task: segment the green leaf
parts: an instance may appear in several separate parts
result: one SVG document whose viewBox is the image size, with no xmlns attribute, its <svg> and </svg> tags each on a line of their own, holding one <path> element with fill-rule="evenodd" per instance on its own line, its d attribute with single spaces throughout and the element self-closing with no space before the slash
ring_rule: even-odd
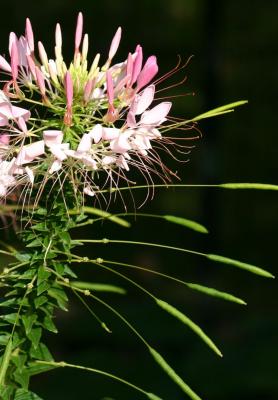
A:
<svg viewBox="0 0 278 400">
<path fill-rule="evenodd" d="M 242 262 L 229 258 L 213 254 L 208 254 L 205 256 L 209 259 L 217 262 L 226 264 L 234 266 L 238 268 L 243 269 L 255 274 L 265 277 L 270 278 L 274 278 L 274 276 L 269 272 L 259 267 L 249 264 Z"/>
<path fill-rule="evenodd" d="M 12 351 L 13 343 L 11 337 L 7 344 L 3 355 L 0 370 L 0 388 L 1 388 L 3 384 L 4 386 L 6 373 L 9 365 L 10 360 Z"/>
<path fill-rule="evenodd" d="M 27 336 L 32 343 L 32 347 L 36 350 L 37 349 L 41 338 L 42 332 L 42 328 L 38 327 L 39 328 L 33 328 L 27 335 Z"/>
<path fill-rule="evenodd" d="M 60 308 L 65 311 L 68 311 L 67 306 L 68 300 L 67 296 L 65 292 L 62 288 L 56 287 L 50 287 L 52 288 L 48 290 L 49 297 L 50 296 L 56 300 Z"/>
<path fill-rule="evenodd" d="M 15 381 L 19 383 L 22 387 L 23 389 L 27 390 L 29 385 L 29 375 L 26 369 L 21 370 L 17 369 L 13 374 Z"/>
<path fill-rule="evenodd" d="M 39 364 L 35 362 L 32 362 L 28 364 L 28 372 L 29 376 L 38 375 L 38 374 L 46 372 L 51 370 L 57 368 L 57 366 L 43 364 Z"/>
<path fill-rule="evenodd" d="M 48 227 L 47 227 L 45 222 L 41 222 L 43 223 L 37 223 L 39 224 L 32 225 L 32 229 L 40 232 L 46 232 L 48 231 Z"/>
<path fill-rule="evenodd" d="M 26 331 L 27 337 L 28 335 L 32 329 L 32 327 L 34 323 L 37 319 L 37 315 L 35 314 L 29 314 L 31 315 L 24 314 L 26 315 L 22 315 L 21 318 L 23 322 Z"/>
<path fill-rule="evenodd" d="M 1 400 L 10 400 L 14 397 L 12 397 L 14 394 L 14 390 L 15 390 L 13 386 L 9 385 L 9 386 L 0 385 L 0 390 Z"/>
<path fill-rule="evenodd" d="M 26 247 L 30 248 L 35 247 L 41 247 L 42 245 L 42 240 L 41 240 L 37 238 L 33 240 L 33 241 L 26 245 Z"/>
<path fill-rule="evenodd" d="M 37 295 L 39 296 L 50 288 L 50 284 L 46 281 L 42 281 L 44 282 L 41 282 L 39 286 L 37 288 Z"/>
<path fill-rule="evenodd" d="M 222 353 L 214 343 L 196 323 L 195 323 L 184 314 L 171 305 L 164 301 L 159 299 L 156 299 L 157 304 L 163 309 L 179 320 L 184 324 L 186 325 L 200 337 L 218 356 L 222 357 Z"/>
<path fill-rule="evenodd" d="M 26 262 L 30 260 L 31 256 L 29 253 L 16 253 L 13 255 L 17 258 L 16 259 L 22 262 Z"/>
<path fill-rule="evenodd" d="M 59 236 L 63 243 L 68 244 L 66 245 L 70 245 L 71 243 L 71 238 L 68 232 L 66 231 L 59 231 Z"/>
<path fill-rule="evenodd" d="M 10 336 L 9 334 L 5 335 L 0 335 L 0 345 L 2 346 L 6 346 L 8 343 Z"/>
<path fill-rule="evenodd" d="M 38 308 L 49 300 L 48 299 L 46 296 L 42 295 L 43 296 L 36 297 L 34 300 L 35 307 Z"/>
<path fill-rule="evenodd" d="M 48 279 L 51 274 L 50 272 L 46 270 L 46 268 L 42 265 L 41 265 L 38 270 L 38 274 L 37 283 L 38 286 L 44 281 Z"/>
<path fill-rule="evenodd" d="M 43 321 L 43 324 L 42 324 L 44 328 L 54 333 L 57 333 L 58 331 L 50 316 L 46 315 Z"/>
<path fill-rule="evenodd" d="M 158 364 L 168 375 L 183 391 L 185 393 L 193 400 L 201 400 L 201 398 L 185 383 L 182 379 L 172 368 L 160 354 L 154 349 L 150 347 L 149 348 L 150 353 L 154 359 Z"/>
<path fill-rule="evenodd" d="M 126 294 L 126 290 L 120 287 L 108 284 L 96 283 L 87 282 L 79 281 L 74 281 L 70 284 L 74 287 L 78 288 L 91 290 L 95 291 L 106 292 L 112 292 L 120 294 Z"/>
<path fill-rule="evenodd" d="M 35 359 L 46 361 L 52 361 L 54 360 L 50 352 L 47 347 L 44 343 L 40 343 L 36 349 L 33 347 L 31 348 L 30 355 Z"/>
<path fill-rule="evenodd" d="M 1 319 L 8 322 L 10 324 L 14 324 L 18 325 L 17 317 L 17 313 L 10 313 L 12 314 L 8 314 L 0 316 Z"/>
<path fill-rule="evenodd" d="M 16 392 L 14 400 L 43 400 L 43 399 L 34 393 L 26 390 L 24 389 L 18 389 Z"/>
<path fill-rule="evenodd" d="M 201 233 L 208 233 L 208 230 L 202 225 L 194 221 L 180 217 L 178 217 L 170 215 L 164 215 L 163 218 L 169 222 L 181 225 Z"/>
</svg>

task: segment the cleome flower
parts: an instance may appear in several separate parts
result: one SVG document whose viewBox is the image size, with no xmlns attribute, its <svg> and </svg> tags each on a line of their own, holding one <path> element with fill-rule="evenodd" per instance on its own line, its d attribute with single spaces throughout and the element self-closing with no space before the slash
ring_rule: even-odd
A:
<svg viewBox="0 0 278 400">
<path fill-rule="evenodd" d="M 129 53 L 126 60 L 116 64 L 112 62 L 120 44 L 122 29 L 118 28 L 111 43 L 107 59 L 101 67 L 98 53 L 90 65 L 87 58 L 89 42 L 88 35 L 83 35 L 83 15 L 79 12 L 76 29 L 73 61 L 68 66 L 64 61 L 62 51 L 62 35 L 60 25 L 56 24 L 54 58 L 49 58 L 42 43 L 35 45 L 34 36 L 30 20 L 26 20 L 25 35 L 18 38 L 12 31 L 9 40 L 9 58 L 0 57 L 0 68 L 5 76 L 4 85 L 0 91 L 0 197 L 4 197 L 18 185 L 27 184 L 32 186 L 47 180 L 63 181 L 64 177 L 70 178 L 75 188 L 92 197 L 100 186 L 104 187 L 109 181 L 111 188 L 116 187 L 120 179 L 125 179 L 129 184 L 128 173 L 131 167 L 137 168 L 148 181 L 152 181 L 151 174 L 156 173 L 165 181 L 170 180 L 171 171 L 164 166 L 157 151 L 158 146 L 172 155 L 170 149 L 175 143 L 173 139 L 165 136 L 162 132 L 185 124 L 169 118 L 172 102 L 164 101 L 155 104 L 156 86 L 153 80 L 158 72 L 157 58 L 152 54 L 144 63 L 142 46 L 137 45 L 134 52 Z M 191 147 L 178 144 L 179 152 Z M 102 173 L 106 174 L 105 179 L 99 179 Z"/>
</svg>

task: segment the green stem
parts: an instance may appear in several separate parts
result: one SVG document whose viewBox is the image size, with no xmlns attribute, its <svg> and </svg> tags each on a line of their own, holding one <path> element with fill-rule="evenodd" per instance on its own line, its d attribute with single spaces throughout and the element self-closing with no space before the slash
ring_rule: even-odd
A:
<svg viewBox="0 0 278 400">
<path fill-rule="evenodd" d="M 78 365 L 67 363 L 63 361 L 62 362 L 46 361 L 39 361 L 39 360 L 35 362 L 36 364 L 47 365 L 55 367 L 65 367 L 77 369 L 92 372 L 108 377 L 112 379 L 120 382 L 130 387 L 139 392 L 140 392 L 149 397 L 149 393 L 135 385 L 119 377 L 107 372 L 93 368 Z"/>
</svg>

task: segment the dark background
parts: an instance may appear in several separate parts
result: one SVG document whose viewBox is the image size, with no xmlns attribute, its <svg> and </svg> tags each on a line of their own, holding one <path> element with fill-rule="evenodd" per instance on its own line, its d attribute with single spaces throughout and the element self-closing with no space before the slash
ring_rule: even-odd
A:
<svg viewBox="0 0 278 400">
<path fill-rule="evenodd" d="M 55 24 L 58 20 L 62 25 L 64 36 L 64 47 L 69 57 L 73 42 L 76 15 L 80 9 L 85 15 L 85 30 L 90 34 L 91 56 L 97 52 L 107 54 L 111 39 L 118 25 L 123 26 L 123 38 L 116 60 L 121 62 L 138 42 L 142 44 L 145 55 L 157 54 L 161 75 L 175 65 L 179 53 L 185 61 L 190 54 L 195 56 L 187 69 L 188 81 L 168 94 L 195 93 L 195 95 L 176 99 L 172 114 L 188 118 L 219 105 L 240 99 L 248 99 L 250 103 L 232 114 L 200 124 L 204 137 L 197 143 L 189 164 L 172 164 L 174 169 L 178 168 L 183 183 L 258 182 L 277 183 L 277 34 L 278 1 L 262 1 L 149 0 L 131 1 L 125 0 L 79 1 L 51 0 L 39 2 L 25 0 L 1 3 L 0 45 L 2 54 L 7 52 L 8 32 L 24 33 L 24 17 L 31 17 L 37 41 L 42 40 L 50 54 L 53 45 Z M 206 348 L 191 331 L 157 308 L 146 296 L 115 277 L 88 266 L 79 266 L 84 278 L 94 281 L 116 283 L 128 288 L 128 296 L 110 295 L 102 296 L 123 313 L 167 359 L 192 387 L 206 399 L 220 400 L 278 400 L 277 337 L 277 283 L 241 271 L 207 262 L 202 259 L 172 252 L 140 248 L 89 246 L 87 251 L 94 255 L 149 266 L 189 281 L 197 282 L 231 292 L 247 300 L 248 307 L 227 303 L 191 292 L 184 287 L 145 273 L 122 270 L 151 290 L 159 297 L 167 300 L 198 322 L 223 350 L 224 358 L 220 360 Z M 277 192 L 226 191 L 200 189 L 157 190 L 155 199 L 144 207 L 142 211 L 178 215 L 194 219 L 206 225 L 211 233 L 205 237 L 180 227 L 153 220 L 140 220 L 128 231 L 108 223 L 101 227 L 94 226 L 82 234 L 101 238 L 105 236 L 164 243 L 217 253 L 243 260 L 270 269 L 275 275 L 278 230 L 277 205 Z M 111 371 L 169 400 L 178 400 L 186 397 L 154 363 L 141 344 L 121 322 L 96 303 L 95 309 L 113 330 L 113 335 L 106 334 L 79 303 L 71 298 L 71 313 L 58 315 L 59 336 L 51 335 L 48 340 L 56 359 Z M 105 378 L 74 370 L 57 370 L 36 378 L 31 388 L 45 399 L 91 399 L 140 400 L 143 396 Z M 183 75 L 178 75 L 172 82 L 182 79 Z"/>
</svg>

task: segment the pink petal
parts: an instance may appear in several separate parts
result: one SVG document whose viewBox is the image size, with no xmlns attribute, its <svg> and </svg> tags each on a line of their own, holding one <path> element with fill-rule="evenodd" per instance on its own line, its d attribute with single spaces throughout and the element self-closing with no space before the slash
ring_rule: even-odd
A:
<svg viewBox="0 0 278 400">
<path fill-rule="evenodd" d="M 103 129 L 101 125 L 100 124 L 96 124 L 98 125 L 95 125 L 93 129 L 89 132 L 89 134 L 96 144 L 97 143 L 102 139 L 102 137 Z"/>
<path fill-rule="evenodd" d="M 7 145 L 8 145 L 10 140 L 10 136 L 7 134 L 0 134 L 0 144 Z"/>
<path fill-rule="evenodd" d="M 150 105 L 152 102 L 154 98 L 155 91 L 155 87 L 154 85 L 150 85 L 145 89 L 138 95 L 135 98 L 131 106 L 131 108 L 132 112 L 136 115 L 142 114 Z"/>
<path fill-rule="evenodd" d="M 26 20 L 26 25 L 25 34 L 28 44 L 29 48 L 32 53 L 34 52 L 34 37 L 31 23 L 28 17 Z"/>
<path fill-rule="evenodd" d="M 113 105 L 114 95 L 114 91 L 113 82 L 111 74 L 112 73 L 108 70 L 106 73 L 107 92 L 107 93 L 109 105 Z"/>
<path fill-rule="evenodd" d="M 33 59 L 30 55 L 27 55 L 27 62 L 30 70 L 34 78 L 35 80 L 36 78 L 36 67 L 35 63 Z"/>
<path fill-rule="evenodd" d="M 6 61 L 4 57 L 0 55 L 0 68 L 6 72 L 12 73 L 10 72 L 12 71 L 11 68 L 10 64 Z"/>
<path fill-rule="evenodd" d="M 36 80 L 39 88 L 42 95 L 43 96 L 45 96 L 46 93 L 45 82 L 43 74 L 40 69 L 36 66 L 35 68 L 36 76 Z"/>
<path fill-rule="evenodd" d="M 16 80 L 18 76 L 18 71 L 19 57 L 17 45 L 14 41 L 11 48 L 11 68 L 13 80 L 16 81 Z"/>
<path fill-rule="evenodd" d="M 89 79 L 86 83 L 84 90 L 84 94 L 83 96 L 84 100 L 86 103 L 90 100 L 92 92 L 95 86 L 95 79 Z"/>
<path fill-rule="evenodd" d="M 64 81 L 64 85 L 66 94 L 67 106 L 68 107 L 70 108 L 72 106 L 73 98 L 73 83 L 71 75 L 69 71 L 67 71 L 65 75 Z"/>
<path fill-rule="evenodd" d="M 27 133 L 28 130 L 27 127 L 26 123 L 24 119 L 25 118 L 19 117 L 17 121 L 17 124 L 19 128 L 23 133 Z"/>
<path fill-rule="evenodd" d="M 80 12 L 79 12 L 77 20 L 77 23 L 75 35 L 75 51 L 78 52 L 82 38 L 83 28 L 83 14 Z"/>
<path fill-rule="evenodd" d="M 78 152 L 87 152 L 91 149 L 92 145 L 92 138 L 90 134 L 84 134 L 81 139 L 77 149 Z"/>
<path fill-rule="evenodd" d="M 150 110 L 143 113 L 140 121 L 140 125 L 159 125 L 162 123 L 169 112 L 172 105 L 172 103 L 170 102 L 162 102 Z"/>
<path fill-rule="evenodd" d="M 31 115 L 30 111 L 27 110 L 20 107 L 15 106 L 11 106 L 12 117 L 15 118 L 23 118 L 26 122 L 30 117 Z M 0 109 L 1 111 L 1 107 Z"/>
<path fill-rule="evenodd" d="M 122 31 L 121 27 L 119 27 L 116 32 L 111 43 L 110 49 L 109 52 L 109 60 L 112 60 L 116 53 L 118 49 L 121 38 L 121 35 Z"/>
<path fill-rule="evenodd" d="M 47 146 L 58 145 L 62 143 L 63 137 L 63 132 L 59 130 L 47 130 L 43 132 L 43 136 L 44 142 Z"/>
<path fill-rule="evenodd" d="M 137 125 L 135 117 L 135 114 L 131 111 L 130 111 L 127 116 L 127 120 L 126 120 L 128 127 L 133 128 L 135 128 Z"/>
<path fill-rule="evenodd" d="M 11 32 L 9 36 L 9 51 L 10 57 L 12 52 L 12 47 L 15 42 L 16 46 L 18 41 L 16 34 L 13 32 Z"/>
<path fill-rule="evenodd" d="M 127 62 L 126 73 L 130 78 L 132 77 L 133 67 L 133 59 L 131 53 L 129 53 L 128 56 Z"/>
<path fill-rule="evenodd" d="M 138 77 L 137 82 L 137 89 L 138 91 L 143 87 L 147 85 L 154 77 L 157 74 L 158 70 L 157 61 L 155 56 L 150 56 L 147 60 L 143 68 Z"/>
<path fill-rule="evenodd" d="M 137 45 L 136 50 L 136 58 L 134 62 L 131 84 L 132 85 L 136 82 L 140 72 L 141 72 L 142 67 L 143 57 L 142 47 L 139 45 Z"/>
</svg>

